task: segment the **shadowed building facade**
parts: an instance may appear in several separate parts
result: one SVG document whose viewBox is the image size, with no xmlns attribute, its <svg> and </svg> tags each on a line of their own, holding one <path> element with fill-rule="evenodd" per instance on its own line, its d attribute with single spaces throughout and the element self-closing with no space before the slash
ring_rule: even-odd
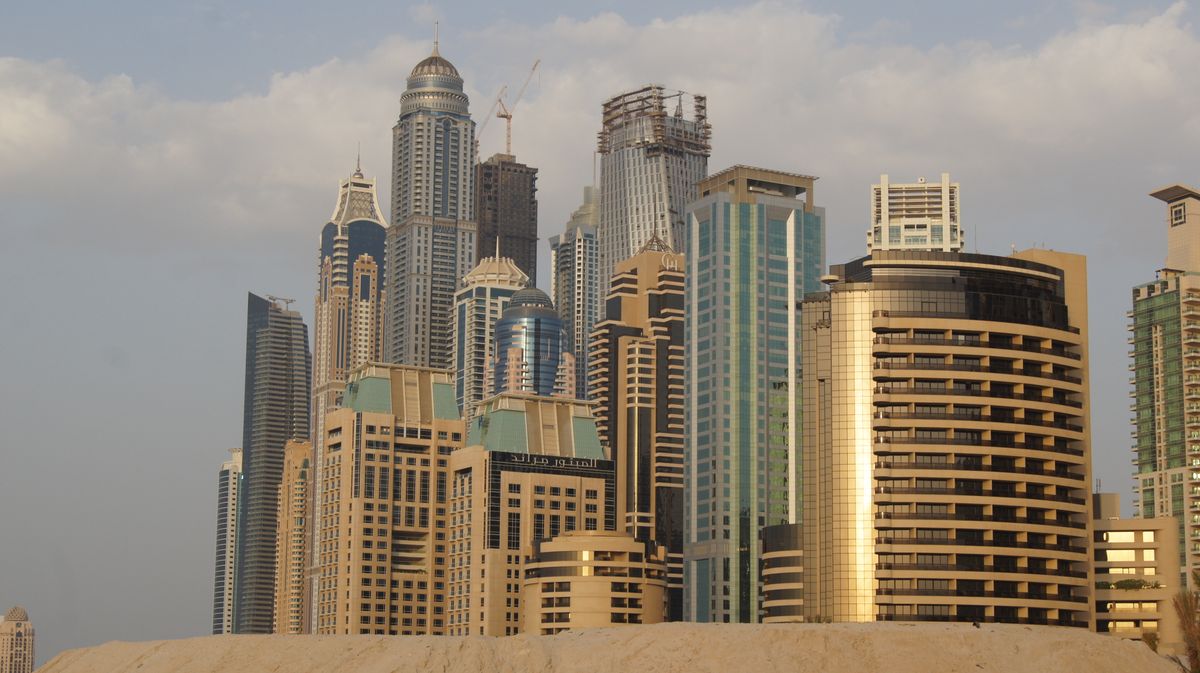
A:
<svg viewBox="0 0 1200 673">
<path fill-rule="evenodd" d="M 386 285 L 388 326 L 385 359 L 392 363 L 447 369 L 455 366 L 452 352 L 454 298 L 460 279 L 474 267 L 476 256 L 476 224 L 474 220 L 474 123 L 471 119 L 461 76 L 452 64 L 440 56 L 436 44 L 431 55 L 416 65 L 407 80 L 398 122 L 393 129 L 392 221 L 387 231 Z"/>
<path fill-rule="evenodd" d="M 576 363 L 576 399 L 588 399 L 588 351 L 592 329 L 596 322 L 601 299 L 606 291 L 607 278 L 602 285 L 598 273 L 598 252 L 596 230 L 598 219 L 598 191 L 593 186 L 584 187 L 584 199 L 579 208 L 574 211 L 563 233 L 549 239 L 551 254 L 551 295 L 567 333 L 568 343 Z"/>
<path fill-rule="evenodd" d="M 1092 624 L 1092 588 L 1086 263 L 1082 256 L 1032 249 L 1008 257 L 935 251 L 877 250 L 871 255 L 831 268 L 828 292 L 811 294 L 803 301 L 803 610 L 806 620 L 999 622 L 1087 627 Z"/>
<path fill-rule="evenodd" d="M 314 581 L 317 591 L 316 621 L 312 630 L 316 634 L 433 635 L 445 634 L 447 496 L 448 456 L 463 443 L 463 425 L 454 398 L 453 378 L 451 372 L 395 365 L 365 365 L 351 374 L 341 408 L 331 411 L 326 420 L 322 499 L 317 504 L 316 551 Z"/>
<path fill-rule="evenodd" d="M 309 632 L 311 586 L 309 582 L 309 535 L 311 500 L 312 465 L 313 457 L 312 445 L 309 441 L 289 440 L 285 446 L 283 472 L 278 498 L 278 520 L 275 610 L 273 632 L 284 634 L 300 634 Z"/>
<path fill-rule="evenodd" d="M 476 255 L 475 264 L 481 263 L 494 248 L 514 261 L 519 269 L 529 277 L 529 286 L 536 286 L 538 231 L 537 168 L 517 162 L 513 155 L 498 153 L 476 166 L 476 198 L 475 211 L 477 219 Z"/>
<path fill-rule="evenodd" d="M 307 329 L 299 313 L 288 309 L 284 300 L 266 299 L 249 294 L 248 307 L 243 436 L 243 480 L 238 490 L 237 563 L 235 575 L 234 629 L 235 633 L 271 633 L 274 614 L 278 487 L 282 477 L 285 443 L 291 439 L 307 439 L 310 433 L 311 367 Z"/>
<path fill-rule="evenodd" d="M 642 541 L 652 541 L 665 550 L 669 571 L 667 620 L 676 621 L 683 619 L 683 472 L 684 286 L 683 259 L 655 235 L 636 256 L 618 263 L 607 302 L 607 318 L 596 326 L 592 341 L 590 381 L 599 432 L 616 466 L 618 527 Z"/>
<path fill-rule="evenodd" d="M 242 449 L 230 449 L 230 459 L 222 464 L 218 477 L 213 607 L 212 624 L 212 634 L 234 634 L 234 589 L 236 581 L 238 506 L 238 492 L 242 482 Z"/>
<path fill-rule="evenodd" d="M 799 382 L 801 335 L 796 305 L 806 292 L 818 290 L 824 263 L 824 210 L 814 205 L 814 177 L 737 165 L 707 178 L 699 184 L 700 199 L 689 207 L 686 243 L 684 405 L 685 470 L 684 617 L 689 621 L 749 623 L 759 621 L 760 554 L 758 536 L 763 526 L 798 522 L 799 502 L 801 403 Z"/>
</svg>

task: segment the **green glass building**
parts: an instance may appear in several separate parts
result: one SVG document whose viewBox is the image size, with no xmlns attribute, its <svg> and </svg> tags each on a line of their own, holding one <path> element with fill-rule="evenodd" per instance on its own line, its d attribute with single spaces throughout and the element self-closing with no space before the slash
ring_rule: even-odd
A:
<svg viewBox="0 0 1200 673">
<path fill-rule="evenodd" d="M 737 165 L 699 182 L 700 199 L 689 206 L 685 240 L 685 371 L 684 426 L 685 446 L 684 619 L 689 621 L 750 623 L 759 621 L 760 530 L 765 526 L 799 522 L 800 430 L 801 399 L 799 390 L 800 334 L 797 305 L 806 293 L 819 290 L 824 261 L 825 211 L 812 205 L 814 177 Z"/>
<path fill-rule="evenodd" d="M 1156 280 L 1133 288 L 1130 329 L 1134 455 L 1134 515 L 1143 518 L 1174 516 L 1179 524 L 1181 581 L 1191 584 L 1191 571 L 1200 568 L 1200 228 L 1200 193 L 1183 185 L 1171 185 L 1150 194 L 1167 205 L 1168 252 L 1165 268 L 1158 271 Z"/>
</svg>

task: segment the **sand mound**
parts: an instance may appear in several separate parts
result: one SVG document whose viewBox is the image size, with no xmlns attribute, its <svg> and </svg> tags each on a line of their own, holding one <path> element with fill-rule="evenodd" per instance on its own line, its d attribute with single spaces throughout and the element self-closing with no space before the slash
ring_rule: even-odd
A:
<svg viewBox="0 0 1200 673">
<path fill-rule="evenodd" d="M 764 626 L 672 624 L 592 630 L 549 637 L 521 636 L 506 638 L 466 637 L 301 636 L 226 636 L 139 643 L 112 642 L 96 647 L 64 652 L 40 669 L 38 673 L 254 673 L 276 671 L 291 673 L 388 673 L 414 671 L 445 673 L 619 673 L 841 672 L 860 671 L 903 673 L 1003 672 L 1172 673 L 1178 670 L 1142 644 L 1067 628 L 1004 625 L 881 624 L 768 625 Z"/>
</svg>

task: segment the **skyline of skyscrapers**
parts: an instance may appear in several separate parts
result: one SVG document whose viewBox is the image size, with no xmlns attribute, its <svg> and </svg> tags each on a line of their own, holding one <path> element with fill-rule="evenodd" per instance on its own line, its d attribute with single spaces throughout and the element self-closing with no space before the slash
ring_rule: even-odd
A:
<svg viewBox="0 0 1200 673">
<path fill-rule="evenodd" d="M 657 609 L 640 603 L 663 587 L 663 617 L 695 621 L 977 621 L 1094 626 L 1103 606 L 1089 604 L 1092 564 L 1085 266 L 1078 256 L 1033 249 L 1007 258 L 963 254 L 958 183 L 892 183 L 885 173 L 873 187 L 868 255 L 825 271 L 825 212 L 813 202 L 814 176 L 736 165 L 706 178 L 711 136 L 705 98 L 650 85 L 603 103 L 599 187 L 585 187 L 583 203 L 551 245 L 551 298 L 536 287 L 537 171 L 504 154 L 474 164 L 474 129 L 461 76 L 435 46 L 412 70 L 393 132 L 392 222 L 389 227 L 361 167 L 341 183 L 337 207 L 322 234 L 310 395 L 315 455 L 300 441 L 287 442 L 287 465 L 274 485 L 273 623 L 282 632 L 405 634 L 511 635 L 526 630 L 553 634 L 576 623 L 569 601 L 595 602 L 596 595 L 540 579 L 607 561 L 606 573 L 638 570 L 655 582 L 606 582 L 610 623 L 657 621 Z M 1153 194 L 1169 203 L 1169 262 L 1193 263 L 1189 221 L 1200 195 L 1179 184 Z M 1176 501 L 1189 477 L 1185 465 L 1140 492 L 1142 505 Z M 1167 268 L 1147 297 L 1189 288 L 1186 270 Z M 257 349 L 298 349 L 294 334 L 255 342 Z M 254 408 L 278 404 L 293 392 L 277 382 Z M 261 575 L 234 582 L 238 598 L 262 584 Z M 1186 292 L 1175 317 L 1186 337 Z M 300 317 L 273 297 L 269 308 Z"/>
<path fill-rule="evenodd" d="M 463 80 L 453 65 L 439 54 L 436 42 L 431 55 L 413 67 L 402 97 L 399 119 L 393 130 L 392 222 L 387 231 L 386 291 L 388 319 L 386 362 L 451 370 L 455 364 L 452 351 L 454 298 L 461 278 L 475 266 L 476 250 L 474 138 L 475 124 L 469 113 L 469 99 L 463 91 Z"/>
<path fill-rule="evenodd" d="M 707 177 L 698 184 L 699 197 L 689 208 L 684 253 L 686 270 L 685 317 L 685 468 L 684 617 L 688 621 L 749 623 L 759 621 L 760 553 L 757 538 L 762 527 L 795 521 L 798 510 L 800 407 L 799 372 L 801 337 L 795 306 L 805 293 L 818 290 L 825 257 L 825 210 L 814 205 L 812 176 L 738 165 Z"/>
<path fill-rule="evenodd" d="M 243 434 L 243 464 L 242 483 L 238 489 L 237 555 L 235 576 L 234 629 L 236 633 L 271 633 L 274 615 L 278 489 L 282 476 L 285 443 L 291 439 L 307 439 L 310 433 L 311 367 L 307 328 L 298 312 L 288 309 L 286 300 L 260 297 L 248 292 Z"/>
<path fill-rule="evenodd" d="M 598 244 L 596 235 L 599 207 L 599 194 L 596 187 L 584 186 L 583 202 L 572 214 L 563 232 L 549 238 L 550 252 L 551 296 L 562 320 L 576 363 L 576 399 L 588 399 L 588 354 L 592 329 L 597 321 L 601 298 L 607 291 L 607 279 L 601 284 L 598 268 Z"/>
</svg>

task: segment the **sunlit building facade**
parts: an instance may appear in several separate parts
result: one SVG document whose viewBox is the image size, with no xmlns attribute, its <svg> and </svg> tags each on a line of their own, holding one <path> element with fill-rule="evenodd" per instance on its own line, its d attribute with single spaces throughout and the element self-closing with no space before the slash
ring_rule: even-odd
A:
<svg viewBox="0 0 1200 673">
<path fill-rule="evenodd" d="M 1086 263 L 1080 255 L 1033 249 L 1007 257 L 935 251 L 875 250 L 872 255 L 830 268 L 828 292 L 810 294 L 802 303 L 803 355 L 803 612 L 806 620 L 1001 622 L 1086 627 L 1093 625 L 1092 587 Z"/>
</svg>

